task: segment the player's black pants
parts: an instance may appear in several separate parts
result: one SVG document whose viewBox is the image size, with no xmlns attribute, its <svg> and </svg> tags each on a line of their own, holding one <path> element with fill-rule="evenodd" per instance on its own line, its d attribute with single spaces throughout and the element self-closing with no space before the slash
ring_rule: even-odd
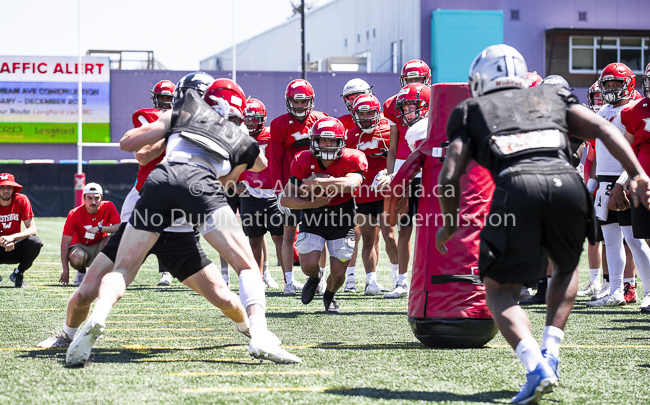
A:
<svg viewBox="0 0 650 405">
<path fill-rule="evenodd" d="M 15 242 L 15 247 L 12 251 L 7 252 L 2 248 L 0 248 L 0 264 L 14 264 L 18 263 L 18 267 L 19 271 L 23 272 L 30 268 L 40 252 L 43 244 L 37 236 L 31 236 L 26 239 L 20 240 Z"/>
</svg>

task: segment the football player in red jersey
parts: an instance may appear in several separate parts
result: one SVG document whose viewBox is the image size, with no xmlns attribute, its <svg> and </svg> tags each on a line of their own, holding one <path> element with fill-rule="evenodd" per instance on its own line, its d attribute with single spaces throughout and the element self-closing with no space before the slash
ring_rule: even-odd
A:
<svg viewBox="0 0 650 405">
<path fill-rule="evenodd" d="M 625 137 L 630 142 L 639 162 L 646 172 L 650 169 L 650 64 L 648 64 L 644 72 L 642 86 L 645 97 L 635 103 L 632 107 L 625 109 L 621 112 L 621 122 L 625 129 Z M 643 239 L 650 240 L 650 211 L 641 206 L 636 207 L 632 206 L 631 210 L 633 237 Z M 641 303 L 640 307 L 641 313 L 650 313 L 650 287 L 644 293 L 644 297 Z M 646 284 L 644 281 L 644 290 Z"/>
<path fill-rule="evenodd" d="M 300 228 L 297 243 L 302 271 L 309 277 L 302 290 L 301 302 L 308 305 L 312 300 L 323 275 L 318 262 L 326 244 L 330 255 L 331 273 L 327 280 L 327 286 L 322 295 L 326 313 L 339 313 L 339 307 L 333 296 L 343 284 L 345 279 L 346 262 L 350 260 L 354 251 L 355 221 L 354 195 L 361 184 L 368 167 L 367 159 L 361 151 L 345 148 L 345 128 L 336 118 L 326 117 L 317 121 L 310 130 L 310 150 L 302 151 L 296 156 L 291 165 L 291 177 L 280 197 L 280 202 L 283 207 L 302 210 Z"/>
<path fill-rule="evenodd" d="M 381 106 L 378 99 L 373 94 L 365 94 L 356 98 L 352 108 L 352 116 L 356 126 L 346 132 L 346 147 L 359 150 L 365 154 L 368 162 L 368 170 L 359 192 L 355 199 L 357 207 L 357 221 L 363 243 L 362 252 L 362 258 L 366 274 L 366 280 L 365 295 L 380 295 L 384 289 L 378 282 L 376 278 L 376 268 L 378 261 L 378 254 L 377 249 L 380 230 L 385 241 L 386 249 L 392 268 L 398 269 L 397 243 L 393 227 L 389 225 L 385 217 L 384 204 L 384 195 L 377 190 L 373 185 L 376 176 L 381 172 L 386 170 L 386 159 L 390 137 L 390 127 L 387 120 L 380 113 Z M 350 280 L 349 275 L 344 288 L 348 289 Z"/>
<path fill-rule="evenodd" d="M 136 180 L 136 184 L 125 200 L 133 203 L 126 203 L 123 207 L 121 217 L 127 221 L 135 204 L 136 195 L 140 190 L 149 174 L 157 164 L 161 162 L 164 157 L 165 144 L 164 139 L 153 145 L 148 145 L 134 154 L 140 165 Z M 171 109 L 173 101 L 173 95 L 176 87 L 170 80 L 161 80 L 150 91 L 154 108 L 144 108 L 136 111 L 132 116 L 132 120 L 134 128 L 138 128 L 145 124 L 156 121 L 164 111 Z M 157 285 L 161 286 L 169 286 L 172 282 L 172 276 L 159 262 L 159 271 L 161 274 L 161 278 Z"/>
<path fill-rule="evenodd" d="M 372 94 L 371 87 L 366 81 L 358 78 L 356 78 L 348 81 L 344 87 L 341 96 L 342 97 L 348 113 L 339 117 L 337 117 L 347 131 L 356 127 L 352 116 L 352 109 L 354 102 L 360 95 L 367 94 Z"/>
<path fill-rule="evenodd" d="M 405 136 L 408 126 L 397 115 L 396 108 L 397 94 L 385 101 L 382 108 L 384 116 L 388 119 L 390 126 L 390 142 L 387 160 L 387 169 L 388 173 L 396 173 L 409 155 L 410 151 Z M 400 78 L 401 88 L 412 83 L 419 83 L 429 86 L 431 81 L 431 71 L 427 64 L 420 60 L 411 60 L 404 65 L 401 72 Z M 408 265 L 410 258 L 410 241 L 412 230 L 411 221 L 406 221 L 400 224 L 398 240 L 398 249 L 399 273 L 405 274 L 408 269 Z M 391 280 L 397 281 L 398 272 L 391 268 Z M 415 183 L 414 186 L 410 189 L 415 189 Z"/>
<path fill-rule="evenodd" d="M 328 114 L 314 110 L 314 89 L 308 81 L 301 79 L 295 79 L 288 84 L 285 93 L 286 107 L 288 112 L 274 119 L 270 125 L 270 142 L 266 151 L 269 158 L 269 163 L 271 178 L 275 192 L 280 194 L 289 180 L 291 160 L 300 152 L 309 149 L 309 131 L 314 123 Z M 284 275 L 286 284 L 293 285 L 293 249 L 296 238 L 296 231 L 300 216 L 299 210 L 292 210 L 290 214 L 285 214 L 282 253 Z"/>
<path fill-rule="evenodd" d="M 276 253 L 279 263 L 283 266 L 282 255 L 283 223 L 284 218 L 277 205 L 277 199 L 274 192 L 269 167 L 259 172 L 244 171 L 238 180 L 238 186 L 242 189 L 240 211 L 243 230 L 249 240 L 255 259 L 263 273 L 263 277 L 267 286 L 274 288 L 278 287 L 268 268 L 268 259 L 266 243 L 264 237 L 268 230 L 276 247 Z M 248 129 L 250 135 L 256 139 L 262 152 L 267 148 L 270 141 L 270 128 L 265 126 L 267 115 L 266 107 L 259 99 L 249 98 L 246 102 L 246 107 L 244 111 L 244 122 Z M 294 286 L 287 284 L 285 288 L 285 294 L 294 296 L 295 290 L 287 292 L 287 287 Z"/>
</svg>

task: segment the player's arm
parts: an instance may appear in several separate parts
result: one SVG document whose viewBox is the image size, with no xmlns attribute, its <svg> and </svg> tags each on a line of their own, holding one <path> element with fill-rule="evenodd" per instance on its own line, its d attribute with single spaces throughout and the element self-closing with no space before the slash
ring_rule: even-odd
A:
<svg viewBox="0 0 650 405">
<path fill-rule="evenodd" d="M 627 141 L 631 144 L 633 144 L 635 141 L 635 137 L 634 135 L 630 133 L 626 130 L 624 134 L 625 137 Z"/>
<path fill-rule="evenodd" d="M 605 145 L 613 156 L 622 164 L 631 179 L 630 184 L 630 190 L 632 198 L 636 206 L 639 201 L 648 208 L 650 201 L 650 180 L 638 161 L 635 156 L 628 142 L 625 141 L 618 128 L 603 118 L 595 114 L 585 107 L 578 105 L 571 105 L 567 113 L 567 121 L 570 133 L 584 139 L 591 139 L 596 138 L 601 140 Z"/>
<path fill-rule="evenodd" d="M 16 241 L 28 238 L 30 236 L 36 235 L 37 231 L 35 222 L 33 218 L 28 218 L 30 219 L 24 220 L 24 222 L 26 229 L 23 231 L 10 235 L 0 236 L 0 246 L 7 248 L 9 245 L 13 245 Z"/>
<path fill-rule="evenodd" d="M 251 168 L 246 170 L 248 170 L 254 172 L 258 172 L 263 170 L 267 168 L 268 166 L 268 160 L 262 150 L 260 148 L 260 153 L 256 159 L 255 164 Z"/>
<path fill-rule="evenodd" d="M 165 151 L 166 143 L 166 139 L 162 139 L 151 145 L 147 145 L 135 152 L 135 157 L 140 165 L 145 165 L 150 162 L 159 157 Z"/>
<path fill-rule="evenodd" d="M 145 146 L 154 144 L 165 137 L 171 126 L 172 109 L 162 114 L 160 118 L 152 123 L 148 123 L 138 128 L 133 128 L 126 132 L 120 141 L 120 148 L 127 152 L 136 152 Z"/>
<path fill-rule="evenodd" d="M 445 161 L 439 174 L 438 181 L 445 191 L 438 196 L 441 211 L 444 222 L 443 227 L 439 228 L 436 235 L 436 247 L 440 253 L 445 254 L 447 249 L 444 245 L 447 241 L 451 239 L 458 229 L 458 225 L 453 219 L 449 222 L 449 218 L 455 218 L 459 208 L 461 191 L 459 181 L 461 177 L 465 172 L 468 165 L 472 157 L 469 145 L 459 138 L 455 138 L 449 145 L 446 155 Z"/>
<path fill-rule="evenodd" d="M 300 192 L 299 187 L 296 183 L 296 180 L 293 176 L 286 185 L 280 199 L 280 204 L 284 207 L 292 209 L 310 209 L 322 207 L 328 205 L 335 195 L 334 193 L 319 195 L 314 196 L 312 201 L 299 196 Z"/>
<path fill-rule="evenodd" d="M 72 241 L 73 237 L 67 235 L 63 235 L 61 243 L 61 255 L 62 273 L 59 281 L 66 286 L 69 282 L 69 265 L 68 261 L 69 247 Z"/>
<path fill-rule="evenodd" d="M 352 193 L 363 183 L 363 176 L 357 172 L 348 173 L 343 177 L 322 177 L 312 176 L 302 182 L 301 189 L 308 190 L 312 190 L 316 188 L 321 187 L 329 191 L 337 194 L 348 193 Z"/>
</svg>

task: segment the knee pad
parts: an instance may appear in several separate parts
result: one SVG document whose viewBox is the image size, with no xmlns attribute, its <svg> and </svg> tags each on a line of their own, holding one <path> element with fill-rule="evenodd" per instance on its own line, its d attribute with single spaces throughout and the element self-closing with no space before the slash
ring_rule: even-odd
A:
<svg viewBox="0 0 650 405">
<path fill-rule="evenodd" d="M 307 254 L 315 250 L 322 251 L 325 245 L 326 241 L 325 239 L 317 235 L 309 233 L 304 232 L 300 232 L 297 236 L 296 241 L 296 247 L 299 254 Z"/>
<path fill-rule="evenodd" d="M 351 259 L 354 253 L 355 239 L 355 234 L 353 229 L 345 238 L 343 238 L 327 241 L 327 247 L 331 257 L 335 257 L 342 262 L 346 262 Z"/>
<path fill-rule="evenodd" d="M 266 312 L 265 286 L 260 273 L 253 270 L 249 269 L 240 272 L 239 279 L 239 295 L 245 309 L 254 304 L 260 305 Z"/>
</svg>

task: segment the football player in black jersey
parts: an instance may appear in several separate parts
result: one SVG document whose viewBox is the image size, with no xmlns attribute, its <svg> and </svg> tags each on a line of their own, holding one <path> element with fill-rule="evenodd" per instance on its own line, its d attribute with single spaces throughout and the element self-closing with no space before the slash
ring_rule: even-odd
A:
<svg viewBox="0 0 650 405">
<path fill-rule="evenodd" d="M 147 253 L 165 228 L 189 223 L 198 228 L 206 240 L 232 265 L 239 276 L 239 295 L 250 322 L 249 355 L 281 363 L 301 363 L 300 359 L 281 348 L 279 339 L 267 329 L 265 313 L 266 305 L 263 282 L 258 266 L 238 220 L 226 201 L 223 184 L 235 182 L 244 170 L 260 171 L 266 168 L 267 162 L 255 139 L 242 131 L 236 124 L 227 120 L 230 108 L 228 102 L 222 98 L 206 99 L 195 89 L 189 89 L 182 94 L 171 110 L 166 112 L 156 121 L 128 131 L 121 140 L 122 145 L 128 144 L 136 150 L 165 138 L 167 143 L 165 160 L 152 171 L 144 185 L 130 221 L 124 232 L 116 257 L 114 270 L 102 278 L 97 302 L 87 323 L 68 348 L 68 363 L 82 364 L 87 360 L 95 340 L 104 330 L 105 319 L 115 303 L 121 298 L 137 273 Z"/>
<path fill-rule="evenodd" d="M 627 170 L 632 181 L 630 191 L 635 204 L 642 203 L 647 209 L 649 200 L 648 184 L 650 180 L 635 157 L 632 150 L 613 125 L 579 104 L 577 98 L 561 86 L 539 86 L 528 88 L 526 80 L 527 67 L 524 59 L 518 51 L 508 45 L 493 45 L 481 52 L 472 63 L 469 73 L 469 85 L 472 97 L 457 106 L 448 120 L 447 133 L 450 142 L 444 165 L 439 176 L 439 184 L 455 189 L 454 197 L 440 196 L 439 200 L 445 223 L 437 232 L 437 248 L 442 253 L 447 252 L 444 243 L 453 237 L 463 219 L 448 221 L 446 217 L 456 215 L 460 197 L 459 180 L 471 159 L 490 170 L 496 186 L 489 215 L 482 230 L 479 263 L 480 276 L 485 284 L 488 305 L 501 332 L 527 369 L 527 382 L 512 400 L 516 403 L 537 403 L 544 393 L 551 392 L 558 383 L 559 346 L 563 338 L 565 325 L 575 300 L 578 284 L 577 267 L 586 236 L 592 241 L 595 232 L 588 232 L 593 222 L 593 206 L 585 186 L 571 165 L 568 132 L 584 139 L 598 137 Z M 541 349 L 532 335 L 527 314 L 517 303 L 522 285 L 537 281 L 543 250 L 554 265 L 553 276 L 548 286 L 546 323 Z"/>
</svg>

